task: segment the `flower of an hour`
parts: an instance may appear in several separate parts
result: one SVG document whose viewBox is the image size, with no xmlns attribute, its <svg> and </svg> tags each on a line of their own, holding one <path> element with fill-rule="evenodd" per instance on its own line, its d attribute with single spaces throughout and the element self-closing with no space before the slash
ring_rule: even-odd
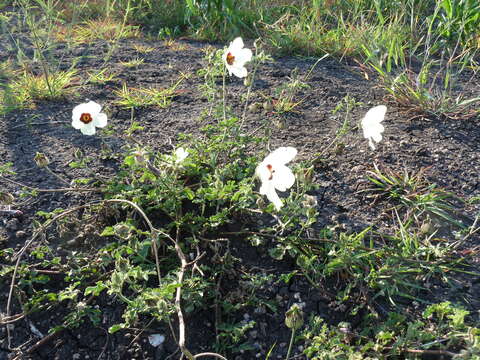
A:
<svg viewBox="0 0 480 360">
<path fill-rule="evenodd" d="M 180 163 L 184 161 L 187 156 L 188 158 L 189 152 L 182 147 L 180 147 L 175 150 L 174 155 L 175 162 L 176 164 Z"/>
<path fill-rule="evenodd" d="M 275 190 L 285 191 L 291 187 L 295 182 L 295 177 L 293 173 L 286 165 L 289 162 L 294 159 L 297 153 L 296 149 L 292 147 L 280 147 L 268 155 L 256 168 L 256 174 L 260 179 L 262 184 L 259 191 L 261 195 L 266 195 L 269 201 L 273 203 L 277 211 L 284 205 Z"/>
<path fill-rule="evenodd" d="M 93 101 L 89 101 L 88 103 L 83 103 L 79 105 L 75 106 L 72 112 L 72 125 L 75 129 L 79 129 L 84 135 L 95 135 L 95 127 L 104 128 L 107 124 L 107 115 L 101 112 L 101 105 Z"/>
<path fill-rule="evenodd" d="M 369 140 L 369 145 L 373 151 L 375 147 L 374 141 L 378 143 L 382 140 L 382 132 L 384 131 L 384 127 L 381 123 L 384 119 L 387 109 L 386 105 L 379 105 L 374 107 L 369 110 L 361 121 L 363 132 L 364 137 Z"/>
<path fill-rule="evenodd" d="M 231 76 L 233 74 L 239 78 L 243 78 L 247 76 L 247 70 L 245 67 L 245 63 L 251 61 L 253 55 L 251 50 L 247 48 L 244 48 L 244 44 L 241 37 L 236 37 L 229 45 L 228 49 L 224 52 L 223 59 L 228 71 Z"/>
</svg>

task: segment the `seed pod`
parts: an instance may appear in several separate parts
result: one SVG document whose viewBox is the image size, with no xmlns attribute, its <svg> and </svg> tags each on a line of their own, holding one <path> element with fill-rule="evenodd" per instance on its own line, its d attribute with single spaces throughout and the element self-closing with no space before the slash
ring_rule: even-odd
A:
<svg viewBox="0 0 480 360">
<path fill-rule="evenodd" d="M 5 205 L 10 205 L 12 204 L 14 200 L 14 196 L 11 194 L 7 192 L 4 192 L 0 191 L 0 204 Z"/>
<path fill-rule="evenodd" d="M 285 318 L 285 323 L 287 327 L 293 329 L 291 330 L 296 330 L 300 328 L 303 324 L 304 322 L 303 317 L 303 313 L 299 306 L 297 304 L 293 304 L 287 312 L 286 311 Z"/>
<path fill-rule="evenodd" d="M 275 127 L 281 130 L 285 128 L 286 126 L 286 121 L 284 119 L 278 118 L 277 119 L 273 119 L 272 122 Z"/>
<path fill-rule="evenodd" d="M 311 195 L 305 194 L 304 197 L 304 201 L 302 201 L 302 205 L 307 208 L 311 208 L 317 206 L 317 201 L 316 197 Z"/>
<path fill-rule="evenodd" d="M 269 111 L 273 110 L 273 106 L 271 102 L 269 101 L 265 101 L 264 100 L 263 105 L 264 110 Z"/>
<path fill-rule="evenodd" d="M 251 113 L 257 112 L 259 107 L 258 103 L 253 103 L 248 106 L 248 108 L 249 112 L 253 112 Z"/>
<path fill-rule="evenodd" d="M 34 160 L 37 166 L 41 168 L 48 166 L 50 162 L 48 158 L 47 158 L 45 154 L 38 152 L 37 152 L 34 158 Z"/>
</svg>

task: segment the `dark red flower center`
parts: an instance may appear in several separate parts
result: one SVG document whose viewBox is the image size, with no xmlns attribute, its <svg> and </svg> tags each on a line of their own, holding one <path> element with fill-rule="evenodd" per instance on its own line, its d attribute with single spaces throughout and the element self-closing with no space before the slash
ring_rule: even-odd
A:
<svg viewBox="0 0 480 360">
<path fill-rule="evenodd" d="M 235 59 L 235 55 L 234 57 L 231 52 L 229 52 L 226 57 L 226 61 L 228 65 L 233 65 Z"/>
<path fill-rule="evenodd" d="M 273 176 L 273 173 L 276 171 L 272 168 L 274 167 L 270 164 L 266 164 L 268 165 L 266 166 L 270 173 L 270 175 L 268 179 L 268 180 L 272 180 Z"/>
<path fill-rule="evenodd" d="M 82 113 L 80 117 L 80 121 L 84 123 L 84 124 L 88 124 L 93 120 L 91 115 L 88 113 Z"/>
</svg>

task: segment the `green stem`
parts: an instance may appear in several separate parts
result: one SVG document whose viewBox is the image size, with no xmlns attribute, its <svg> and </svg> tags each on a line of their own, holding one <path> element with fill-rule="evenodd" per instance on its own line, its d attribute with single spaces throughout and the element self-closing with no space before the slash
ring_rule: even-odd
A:
<svg viewBox="0 0 480 360">
<path fill-rule="evenodd" d="M 242 116 L 241 121 L 239 128 L 239 131 L 241 131 L 241 127 L 242 128 L 245 121 L 249 98 L 250 98 L 251 90 L 253 86 L 255 79 L 255 75 L 258 68 L 260 64 L 260 61 L 258 61 L 258 50 L 256 46 L 255 47 L 255 61 L 247 92 L 245 103 Z"/>
<path fill-rule="evenodd" d="M 70 183 L 62 177 L 54 172 L 47 166 L 43 167 L 51 174 L 61 181 L 62 182 L 68 185 L 70 185 Z"/>
<path fill-rule="evenodd" d="M 223 68 L 223 82 L 222 86 L 223 104 L 223 120 L 226 121 L 226 76 L 225 65 Z"/>
<path fill-rule="evenodd" d="M 290 357 L 291 352 L 293 345 L 295 333 L 295 328 L 292 328 L 292 332 L 288 349 L 286 359 L 284 360 L 288 360 Z"/>
</svg>

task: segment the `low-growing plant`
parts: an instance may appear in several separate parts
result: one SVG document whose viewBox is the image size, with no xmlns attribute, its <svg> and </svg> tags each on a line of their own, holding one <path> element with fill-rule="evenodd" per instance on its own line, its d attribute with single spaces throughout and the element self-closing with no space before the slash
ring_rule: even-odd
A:
<svg viewBox="0 0 480 360">
<path fill-rule="evenodd" d="M 197 35 L 206 38 L 215 38 L 220 35 L 223 38 L 230 38 L 244 32 L 251 30 L 251 23 L 254 12 L 249 12 L 238 3 L 232 0 L 186 0 L 185 15 L 185 21 L 191 25 Z"/>
<path fill-rule="evenodd" d="M 57 37 L 61 40 L 73 41 L 76 45 L 80 44 L 89 43 L 96 40 L 116 41 L 120 39 L 139 37 L 139 31 L 138 27 L 121 23 L 123 22 L 111 19 L 100 19 L 98 20 L 89 20 L 75 26 L 70 30 L 66 28 L 58 28 Z"/>
<path fill-rule="evenodd" d="M 443 0 L 439 2 L 440 10 L 431 16 L 436 23 L 437 31 L 442 38 L 455 44 L 459 40 L 462 45 L 468 46 L 479 47 L 478 29 L 480 25 L 480 5 L 478 2 L 471 0 Z"/>
<path fill-rule="evenodd" d="M 33 107 L 36 101 L 49 100 L 58 100 L 63 99 L 73 91 L 73 87 L 75 83 L 77 73 L 76 69 L 67 71 L 49 72 L 48 76 L 40 75 L 36 75 L 26 71 L 21 72 L 17 70 L 15 80 L 8 81 L 3 88 L 0 88 L 0 97 L 2 100 L 0 107 L 0 113 L 4 114 L 13 110 L 22 108 Z"/>
<path fill-rule="evenodd" d="M 140 58 L 139 57 L 126 61 L 124 61 L 120 62 L 121 65 L 127 67 L 132 68 L 137 67 L 143 64 L 144 62 L 144 58 Z"/>
<path fill-rule="evenodd" d="M 374 186 L 371 190 L 374 198 L 385 196 L 391 201 L 400 205 L 406 210 L 406 218 L 412 217 L 418 221 L 427 215 L 439 217 L 462 228 L 465 226 L 454 218 L 455 207 L 452 202 L 460 200 L 453 195 L 453 194 L 439 188 L 434 184 L 428 183 L 425 178 L 425 168 L 417 172 L 410 173 L 406 170 L 402 173 L 397 173 L 388 169 L 381 170 L 374 164 L 374 171 L 368 171 L 368 178 Z"/>
<path fill-rule="evenodd" d="M 28 99 L 32 101 L 43 100 L 56 100 L 64 98 L 73 90 L 72 87 L 77 73 L 76 69 L 67 71 L 50 72 L 47 78 L 42 75 L 40 76 L 25 72 L 14 81 L 12 85 L 19 97 Z"/>
<path fill-rule="evenodd" d="M 111 72 L 108 68 L 104 68 L 95 73 L 89 73 L 89 77 L 88 82 L 90 83 L 99 84 L 103 84 L 107 82 L 114 81 L 115 81 L 118 74 L 114 72 Z"/>
<path fill-rule="evenodd" d="M 336 325 L 331 325 L 319 316 L 311 316 L 309 326 L 304 330 L 302 335 L 307 345 L 303 353 L 309 358 L 317 360 L 383 358 L 400 356 L 406 359 L 416 359 L 420 356 L 442 357 L 446 356 L 455 359 L 479 359 L 480 347 L 480 329 L 464 322 L 468 312 L 447 302 L 429 305 L 422 314 L 422 319 L 418 320 L 409 319 L 406 315 L 390 311 L 386 319 L 375 318 L 370 315 L 365 316 L 358 329 L 354 329 L 350 323 L 342 322 Z M 453 352 L 449 350 L 454 344 L 465 349 L 459 352 Z"/>
<path fill-rule="evenodd" d="M 150 53 L 155 50 L 155 48 L 150 46 L 138 44 L 134 44 L 133 48 L 139 53 L 143 54 L 147 54 Z"/>
<path fill-rule="evenodd" d="M 130 88 L 124 83 L 121 89 L 114 91 L 117 97 L 116 104 L 117 104 L 125 108 L 132 109 L 149 106 L 157 106 L 161 108 L 168 107 L 177 93 L 177 88 L 183 80 L 183 77 L 172 86 L 164 89 L 146 88 Z"/>
</svg>

